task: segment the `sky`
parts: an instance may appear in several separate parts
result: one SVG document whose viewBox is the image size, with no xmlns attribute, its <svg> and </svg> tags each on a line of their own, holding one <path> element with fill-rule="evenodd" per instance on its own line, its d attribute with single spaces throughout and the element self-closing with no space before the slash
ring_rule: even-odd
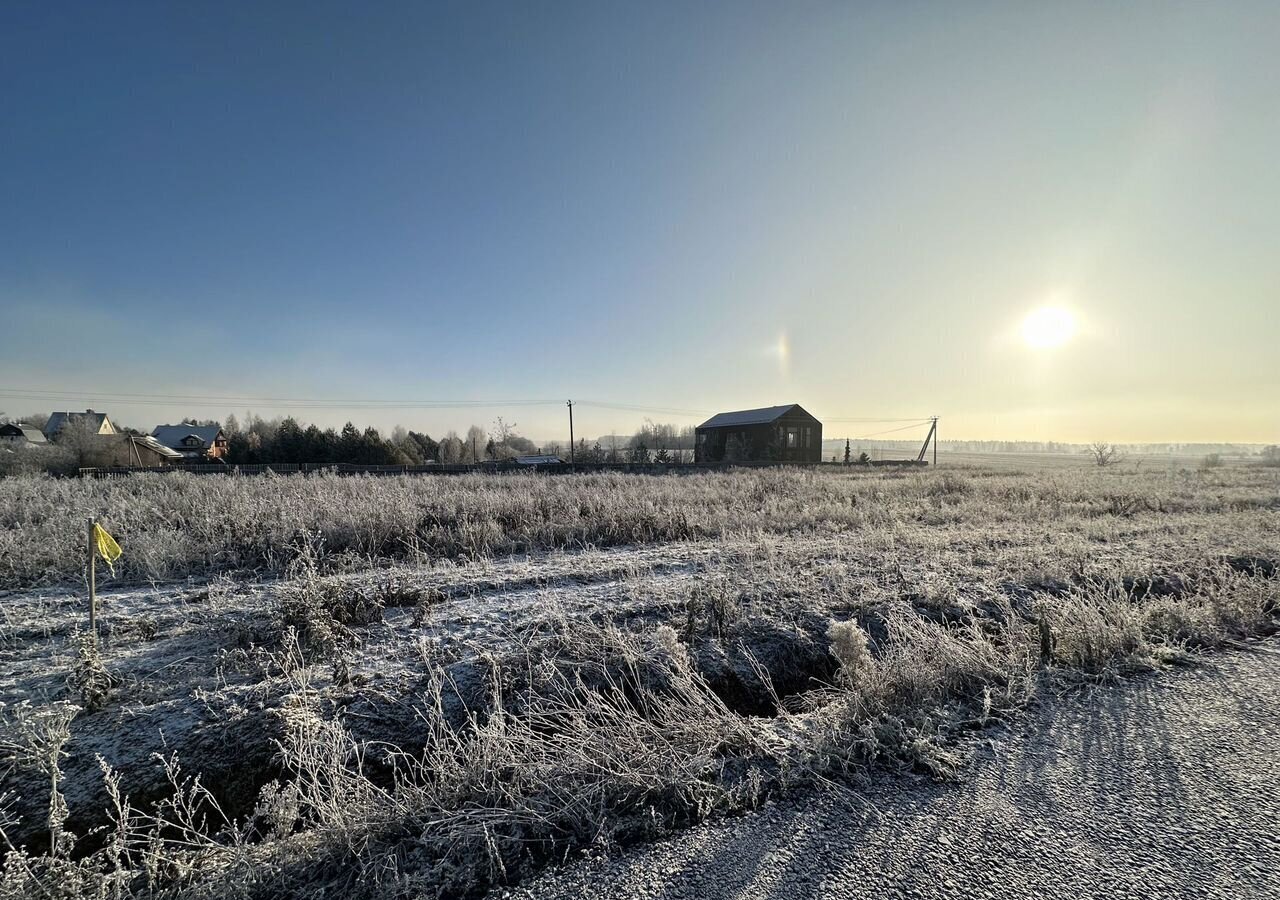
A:
<svg viewBox="0 0 1280 900">
<path fill-rule="evenodd" d="M 14 3 L 0 5 L 0 404 L 9 415 L 90 406 L 141 429 L 185 416 L 290 415 L 323 424 L 406 425 L 435 434 L 502 417 L 536 439 L 563 439 L 570 397 L 578 436 L 631 431 L 645 418 L 695 425 L 706 412 L 798 402 L 827 422 L 827 437 L 894 428 L 835 420 L 941 416 L 944 438 L 1068 440 L 1280 442 L 1280 3 L 376 3 Z M 437 401 L 486 401 L 493 407 L 432 408 Z"/>
</svg>

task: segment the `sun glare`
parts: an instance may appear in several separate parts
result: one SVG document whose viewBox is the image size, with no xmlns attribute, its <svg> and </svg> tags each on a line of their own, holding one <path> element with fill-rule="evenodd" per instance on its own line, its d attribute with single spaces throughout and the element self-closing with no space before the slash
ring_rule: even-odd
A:
<svg viewBox="0 0 1280 900">
<path fill-rule="evenodd" d="M 1021 328 L 1022 337 L 1027 346 L 1036 349 L 1054 348 L 1063 345 L 1074 336 L 1076 329 L 1075 319 L 1071 312 L 1060 307 L 1043 307 L 1032 311 L 1024 319 Z"/>
<path fill-rule="evenodd" d="M 770 354 L 776 357 L 779 373 L 784 376 L 788 374 L 790 351 L 789 341 L 786 332 L 780 334 L 777 342 L 770 351 Z"/>
</svg>

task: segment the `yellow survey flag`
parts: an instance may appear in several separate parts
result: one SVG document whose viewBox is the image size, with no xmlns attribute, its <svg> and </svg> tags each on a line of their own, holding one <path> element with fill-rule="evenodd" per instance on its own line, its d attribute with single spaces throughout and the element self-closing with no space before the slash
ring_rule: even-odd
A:
<svg viewBox="0 0 1280 900">
<path fill-rule="evenodd" d="M 110 534 L 103 529 L 100 524 L 95 523 L 93 532 L 96 551 L 108 564 L 114 574 L 113 563 L 123 555 L 120 547 Z"/>
</svg>

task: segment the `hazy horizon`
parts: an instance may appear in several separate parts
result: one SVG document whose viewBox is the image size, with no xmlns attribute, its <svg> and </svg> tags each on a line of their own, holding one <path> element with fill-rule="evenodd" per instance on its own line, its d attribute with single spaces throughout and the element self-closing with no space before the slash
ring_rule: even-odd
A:
<svg viewBox="0 0 1280 900">
<path fill-rule="evenodd" d="M 940 448 L 944 451 L 955 444 L 1058 444 L 1081 451 L 1096 441 L 1105 440 L 1125 449 L 1146 448 L 1162 454 L 1168 448 L 1184 448 L 1191 453 L 1221 448 L 1238 448 L 1247 453 L 1257 453 L 1275 442 L 1226 441 L 1220 440 L 1111 441 L 1101 437 L 1086 441 L 1061 441 L 1053 439 L 1014 439 L 997 436 L 965 437 L 945 434 L 945 420 L 939 420 Z M 847 439 L 855 448 L 880 447 L 890 451 L 913 450 L 921 445 L 930 427 L 927 421 L 904 425 L 888 422 L 878 424 L 829 422 L 824 426 L 823 453 L 840 448 Z M 446 424 L 434 430 L 412 419 L 399 419 L 388 425 L 377 425 L 368 417 L 349 417 L 339 422 L 309 417 L 305 411 L 287 410 L 272 416 L 261 416 L 266 422 L 291 417 L 304 427 L 311 425 L 339 430 L 349 421 L 361 430 L 369 426 L 376 427 L 385 438 L 397 427 L 426 433 L 430 437 L 438 439 L 449 433 L 465 434 L 470 426 L 478 426 L 492 436 L 497 417 L 444 420 Z M 622 430 L 591 431 L 591 409 L 584 420 L 581 407 L 575 407 L 575 440 L 608 446 L 612 437 L 622 446 L 646 423 L 694 427 L 697 423 L 659 414 L 636 419 L 634 427 Z M 243 430 L 257 413 L 251 410 L 223 415 L 187 415 L 152 421 L 155 416 L 127 419 L 112 415 L 111 410 L 98 407 L 94 411 L 107 413 L 117 428 L 132 428 L 147 432 L 160 425 L 178 424 L 183 419 L 227 423 L 229 416 L 235 416 L 237 426 Z M 552 433 L 531 433 L 510 417 L 502 417 L 507 426 L 514 426 L 514 433 L 531 440 L 539 447 L 568 446 L 568 426 L 566 413 L 563 436 Z M 48 413 L 33 410 L 15 415 L 0 406 L 0 420 L 22 421 L 40 417 Z M 1028 450 L 1019 447 L 1018 452 L 1052 452 Z M 606 416 L 620 413 L 606 410 Z M 83 406 L 70 411 L 83 411 Z M 54 411 L 69 411 L 59 407 Z"/>
<path fill-rule="evenodd" d="M 942 416 L 942 439 L 1280 444 L 1279 273 L 1280 6 L 1240 2 L 1213 5 L 815 4 L 306 5 L 10 4 L 0 12 L 0 336 L 0 409 L 11 416 L 92 407 L 134 427 L 235 412 L 441 433 L 504 418 L 538 441 L 568 430 L 564 399 L 574 398 L 577 435 L 632 432 L 644 419 L 694 425 L 708 412 L 798 402 L 838 431 L 895 428 L 833 420 Z M 393 409 L 387 400 L 549 402 L 474 409 Z M 165 400 L 170 397 L 301 398 L 300 404 Z M 587 400 L 667 411 L 591 407 Z"/>
</svg>

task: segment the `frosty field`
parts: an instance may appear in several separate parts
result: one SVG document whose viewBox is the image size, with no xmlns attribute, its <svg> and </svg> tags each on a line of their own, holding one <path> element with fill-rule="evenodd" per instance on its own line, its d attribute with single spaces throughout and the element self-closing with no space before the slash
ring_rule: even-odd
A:
<svg viewBox="0 0 1280 900">
<path fill-rule="evenodd" d="M 0 896 L 408 897 L 478 893 L 587 848 L 606 849 L 756 806 L 771 796 L 852 786 L 871 768 L 942 779 L 965 777 L 957 737 L 1081 683 L 1194 662 L 1198 653 L 1276 629 L 1280 591 L 1280 470 L 1244 467 L 1206 471 L 1070 470 L 1040 472 L 759 470 L 683 475 L 484 476 L 403 478 L 137 476 L 105 481 L 0 480 L 0 767 L 7 855 Z M 125 548 L 115 578 L 101 576 L 100 643 L 87 641 L 82 548 L 86 516 L 96 515 Z"/>
</svg>

